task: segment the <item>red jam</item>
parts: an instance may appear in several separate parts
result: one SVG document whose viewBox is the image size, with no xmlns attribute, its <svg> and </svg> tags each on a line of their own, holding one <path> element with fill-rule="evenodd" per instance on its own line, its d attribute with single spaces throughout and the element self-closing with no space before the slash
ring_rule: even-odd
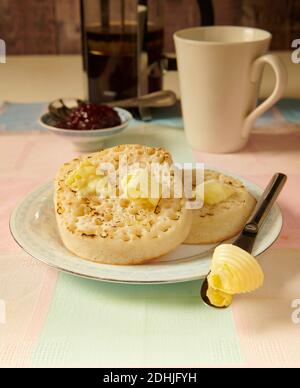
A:
<svg viewBox="0 0 300 388">
<path fill-rule="evenodd" d="M 117 126 L 121 124 L 121 120 L 118 114 L 115 110 L 110 107 L 106 105 L 94 104 L 89 104 L 85 103 L 76 108 L 73 110 L 67 120 L 61 122 L 56 126 L 63 129 L 82 130 L 88 130 L 103 129 Z"/>
</svg>

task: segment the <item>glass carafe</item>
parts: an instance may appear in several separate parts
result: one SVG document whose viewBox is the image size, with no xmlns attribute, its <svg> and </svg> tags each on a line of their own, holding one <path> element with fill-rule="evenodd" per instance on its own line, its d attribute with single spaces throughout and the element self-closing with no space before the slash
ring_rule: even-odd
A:
<svg viewBox="0 0 300 388">
<path fill-rule="evenodd" d="M 82 37 L 84 64 L 87 82 L 87 99 L 92 102 L 97 103 L 124 99 L 160 90 L 162 86 L 162 76 L 163 36 L 163 0 L 81 0 Z"/>
</svg>

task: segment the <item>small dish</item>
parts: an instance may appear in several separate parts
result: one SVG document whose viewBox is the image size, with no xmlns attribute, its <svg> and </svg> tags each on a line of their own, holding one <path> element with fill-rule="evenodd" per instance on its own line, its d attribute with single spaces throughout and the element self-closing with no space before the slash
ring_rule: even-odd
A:
<svg viewBox="0 0 300 388">
<path fill-rule="evenodd" d="M 129 123 L 133 118 L 130 112 L 122 108 L 114 107 L 113 109 L 117 112 L 121 120 L 121 125 L 105 129 L 87 130 L 74 130 L 59 128 L 55 126 L 58 122 L 48 113 L 43 114 L 39 120 L 40 125 L 55 134 L 65 138 L 69 140 L 73 143 L 74 148 L 78 151 L 85 152 L 89 152 L 98 151 L 103 145 L 106 139 L 110 138 L 116 135 L 125 130 Z"/>
</svg>

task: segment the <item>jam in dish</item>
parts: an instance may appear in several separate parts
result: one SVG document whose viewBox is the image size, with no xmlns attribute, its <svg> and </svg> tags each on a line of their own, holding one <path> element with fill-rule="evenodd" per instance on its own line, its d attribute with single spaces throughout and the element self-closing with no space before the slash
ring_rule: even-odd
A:
<svg viewBox="0 0 300 388">
<path fill-rule="evenodd" d="M 89 104 L 85 103 L 76 108 L 73 110 L 68 118 L 57 125 L 58 128 L 76 130 L 92 130 L 109 128 L 121 125 L 121 121 L 119 115 L 115 110 L 110 107 L 106 105 L 96 104 Z"/>
</svg>

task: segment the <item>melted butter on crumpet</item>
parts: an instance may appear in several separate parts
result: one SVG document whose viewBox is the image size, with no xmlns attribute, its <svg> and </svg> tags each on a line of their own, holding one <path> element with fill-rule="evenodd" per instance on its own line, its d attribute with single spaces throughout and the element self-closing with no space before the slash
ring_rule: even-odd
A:
<svg viewBox="0 0 300 388">
<path fill-rule="evenodd" d="M 160 200 L 161 196 L 161 187 L 160 183 L 155 180 L 147 170 L 143 169 L 139 169 L 124 176 L 122 180 L 122 188 L 126 197 L 127 198 L 134 201 L 142 201 L 144 204 L 149 205 L 155 208 L 158 204 Z M 152 197 L 152 193 L 156 194 Z"/>
<path fill-rule="evenodd" d="M 107 176 L 101 175 L 101 170 L 97 169 L 98 168 L 87 160 L 81 162 L 77 169 L 72 172 L 67 178 L 65 182 L 68 187 L 76 192 L 79 197 L 83 197 L 89 195 L 101 194 L 106 199 L 112 192 L 112 187 Z M 159 203 L 161 196 L 161 185 L 154 179 L 151 180 L 151 175 L 146 169 L 138 169 L 123 177 L 121 185 L 126 198 L 133 201 L 136 201 L 142 205 L 148 205 L 155 208 Z M 151 197 L 151 193 L 155 193 L 155 198 Z"/>
<path fill-rule="evenodd" d="M 204 182 L 200 184 L 196 187 L 195 194 L 197 198 L 201 198 L 206 204 L 210 205 L 214 205 L 225 201 L 234 194 L 235 190 L 231 185 L 221 182 L 217 180 L 212 179 Z"/>
</svg>

